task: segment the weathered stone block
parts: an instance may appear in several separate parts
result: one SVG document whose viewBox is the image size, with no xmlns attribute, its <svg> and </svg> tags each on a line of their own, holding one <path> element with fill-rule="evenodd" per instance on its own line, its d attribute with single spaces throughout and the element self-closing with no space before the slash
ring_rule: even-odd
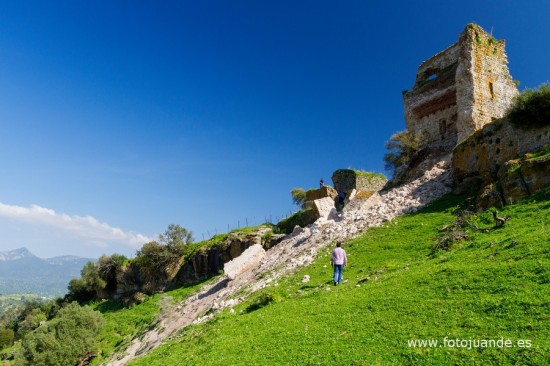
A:
<svg viewBox="0 0 550 366">
<path fill-rule="evenodd" d="M 229 279 L 233 280 L 246 271 L 259 265 L 261 261 L 265 256 L 265 251 L 260 244 L 256 244 L 251 246 L 247 249 L 238 257 L 224 264 L 224 272 Z"/>
<path fill-rule="evenodd" d="M 323 197 L 325 198 L 318 199 L 313 201 L 313 208 L 312 208 L 317 218 L 328 218 L 328 217 L 330 213 L 335 207 L 335 203 L 333 198 L 329 197 Z"/>
<path fill-rule="evenodd" d="M 332 176 L 332 181 L 337 192 L 344 192 L 348 195 L 354 188 L 358 191 L 377 191 L 383 188 L 387 181 L 387 179 L 383 174 L 366 172 L 349 169 L 339 169 L 334 172 Z"/>
<path fill-rule="evenodd" d="M 338 193 L 333 187 L 329 186 L 323 186 L 322 188 L 318 189 L 312 189 L 307 191 L 306 194 L 306 201 L 312 201 L 323 198 L 328 197 L 333 198 L 337 197 Z"/>
</svg>

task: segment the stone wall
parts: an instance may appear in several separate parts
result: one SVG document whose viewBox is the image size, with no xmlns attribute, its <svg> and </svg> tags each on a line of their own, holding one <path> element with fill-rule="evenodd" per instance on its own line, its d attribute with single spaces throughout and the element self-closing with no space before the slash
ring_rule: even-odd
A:
<svg viewBox="0 0 550 366">
<path fill-rule="evenodd" d="M 511 103 L 514 96 L 518 94 L 517 88 L 510 75 L 507 64 L 508 64 L 504 40 L 497 40 L 477 25 L 469 24 L 459 38 L 460 50 L 459 63 L 456 74 L 457 92 L 458 120 L 457 129 L 459 142 L 495 119 L 503 117 Z"/>
<path fill-rule="evenodd" d="M 412 90 L 403 93 L 406 126 L 409 131 L 413 131 L 422 135 L 426 144 L 447 147 L 453 147 L 456 143 L 456 122 L 457 118 L 456 93 L 456 84 L 455 77 L 460 49 L 459 44 L 455 44 L 422 63 L 417 72 L 415 83 Z"/>
<path fill-rule="evenodd" d="M 336 191 L 349 193 L 354 189 L 357 191 L 378 191 L 386 184 L 387 178 L 382 174 L 370 173 L 352 170 L 353 169 L 340 169 L 333 172 L 332 179 Z"/>
<path fill-rule="evenodd" d="M 523 154 L 540 150 L 546 145 L 550 145 L 550 133 L 548 128 L 529 129 L 515 128 L 504 118 L 488 124 L 455 147 L 453 154 L 452 171 L 455 182 L 462 183 L 466 178 L 478 176 L 487 181 L 496 176 L 499 169 L 506 162 Z"/>
</svg>

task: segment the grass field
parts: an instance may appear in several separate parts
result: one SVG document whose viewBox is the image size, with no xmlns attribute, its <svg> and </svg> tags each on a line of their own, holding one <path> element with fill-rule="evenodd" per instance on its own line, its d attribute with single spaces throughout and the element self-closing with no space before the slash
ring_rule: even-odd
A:
<svg viewBox="0 0 550 366">
<path fill-rule="evenodd" d="M 467 231 L 468 239 L 455 243 L 451 250 L 433 253 L 432 248 L 440 235 L 437 228 L 453 223 L 456 217 L 454 212 L 463 199 L 449 196 L 414 214 L 401 217 L 382 227 L 370 229 L 363 237 L 344 243 L 350 263 L 344 274 L 345 284 L 335 287 L 331 285 L 330 248 L 326 249 L 312 265 L 260 292 L 235 308 L 235 315 L 227 310 L 206 323 L 185 328 L 178 336 L 143 357 L 134 360 L 130 365 L 333 365 L 508 365 L 550 365 L 550 190 L 546 191 L 524 202 L 504 208 L 500 214 L 510 216 L 511 220 L 502 228 L 494 229 L 490 214 L 486 213 L 470 218 L 477 226 L 489 228 L 488 232 Z M 412 346 L 412 341 L 438 341 L 437 346 L 428 347 Z M 310 275 L 310 281 L 304 284 L 301 277 Z"/>
</svg>

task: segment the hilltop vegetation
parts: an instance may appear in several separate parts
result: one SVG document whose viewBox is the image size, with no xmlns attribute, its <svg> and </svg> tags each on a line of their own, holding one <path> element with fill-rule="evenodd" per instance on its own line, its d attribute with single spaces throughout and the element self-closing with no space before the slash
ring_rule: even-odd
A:
<svg viewBox="0 0 550 366">
<path fill-rule="evenodd" d="M 550 301 L 550 189 L 526 201 L 506 208 L 502 214 L 513 217 L 504 227 L 495 229 L 490 212 L 471 216 L 469 221 L 488 232 L 467 230 L 468 238 L 454 242 L 449 251 L 434 251 L 442 226 L 452 224 L 462 202 L 461 198 L 447 197 L 414 214 L 404 216 L 382 227 L 370 229 L 364 236 L 344 244 L 351 264 L 345 272 L 346 284 L 336 287 L 330 286 L 329 248 L 312 265 L 260 292 L 235 308 L 235 314 L 226 311 L 206 323 L 185 328 L 176 338 L 141 358 L 135 359 L 130 365 L 165 365 L 188 364 L 214 365 L 285 364 L 347 364 L 351 365 L 398 364 L 446 365 L 463 364 L 547 364 L 550 347 L 550 334 L 547 317 Z M 456 340 L 511 340 L 513 347 L 462 348 L 441 346 L 446 338 Z M 418 340 L 438 340 L 439 347 L 411 347 L 408 342 Z M 309 283 L 301 283 L 305 274 L 310 276 Z"/>
</svg>

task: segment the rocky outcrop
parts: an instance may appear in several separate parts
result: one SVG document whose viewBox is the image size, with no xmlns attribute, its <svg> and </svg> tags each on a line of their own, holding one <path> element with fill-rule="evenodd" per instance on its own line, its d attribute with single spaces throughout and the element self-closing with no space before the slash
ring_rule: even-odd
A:
<svg viewBox="0 0 550 366">
<path fill-rule="evenodd" d="M 263 226 L 251 233 L 246 234 L 241 232 L 230 233 L 226 237 L 211 243 L 184 258 L 180 262 L 176 263 L 170 278 L 161 278 L 145 281 L 138 266 L 131 262 L 121 267 L 116 270 L 116 279 L 111 289 L 104 289 L 96 295 L 100 298 L 113 298 L 125 301 L 132 299 L 134 294 L 141 292 L 149 294 L 199 282 L 218 274 L 223 270 L 224 264 L 238 258 L 249 248 L 253 246 L 258 246 L 266 250 L 278 244 L 286 235 L 272 234 L 271 227 Z"/>
<path fill-rule="evenodd" d="M 271 233 L 272 229 L 268 227 L 262 227 L 252 233 L 248 234 L 239 233 L 239 232 L 229 234 L 226 239 L 212 245 L 204 248 L 189 256 L 176 275 L 174 279 L 170 284 L 170 287 L 177 287 L 194 283 L 201 281 L 209 277 L 219 274 L 224 269 L 224 264 L 238 257 L 250 247 L 255 245 L 269 247 L 274 246 L 273 237 L 266 234 Z M 263 240 L 265 234 L 269 240 Z M 282 239 L 280 236 L 276 238 Z"/>
<path fill-rule="evenodd" d="M 544 150 L 550 143 L 550 134 L 548 128 L 525 128 L 515 127 L 504 118 L 486 125 L 481 129 L 455 147 L 453 154 L 452 172 L 455 183 L 455 194 L 476 193 L 476 206 L 480 209 L 495 207 L 514 202 L 550 185 L 548 174 L 548 163 L 546 158 L 536 159 L 519 159 L 520 155 L 527 156 L 531 153 Z"/>
<path fill-rule="evenodd" d="M 531 159 L 523 161 L 519 160 L 512 160 L 506 163 L 499 169 L 498 176 L 502 189 L 502 196 L 505 203 L 510 204 L 539 191 L 544 188 L 550 186 L 550 156 L 543 156 L 545 157 Z"/>
<path fill-rule="evenodd" d="M 496 176 L 501 166 L 509 160 L 516 159 L 521 155 L 534 152 L 543 149 L 545 145 L 550 145 L 550 134 L 548 128 L 533 128 L 529 129 L 515 128 L 504 118 L 488 124 L 455 147 L 453 154 L 452 170 L 454 179 L 459 186 L 467 177 L 481 177 L 487 180 Z"/>
</svg>

